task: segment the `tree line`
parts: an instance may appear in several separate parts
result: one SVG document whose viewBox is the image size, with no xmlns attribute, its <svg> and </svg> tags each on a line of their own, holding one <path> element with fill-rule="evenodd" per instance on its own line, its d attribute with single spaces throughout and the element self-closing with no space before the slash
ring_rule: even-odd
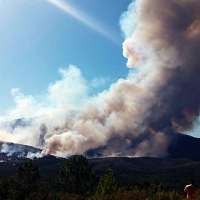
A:
<svg viewBox="0 0 200 200">
<path fill-rule="evenodd" d="M 174 191 L 165 191 L 164 186 L 156 180 L 151 181 L 146 181 L 142 183 L 133 182 L 123 186 L 118 186 L 114 177 L 112 169 L 108 169 L 105 175 L 99 177 L 98 172 L 93 170 L 89 164 L 87 158 L 82 155 L 74 155 L 66 161 L 64 165 L 60 167 L 59 173 L 56 178 L 59 188 L 55 188 L 52 182 L 46 182 L 41 180 L 38 164 L 33 160 L 27 161 L 19 165 L 15 176 L 6 177 L 0 180 L 0 199 L 5 200 L 145 200 L 183 200 L 185 199 L 184 195 Z"/>
</svg>

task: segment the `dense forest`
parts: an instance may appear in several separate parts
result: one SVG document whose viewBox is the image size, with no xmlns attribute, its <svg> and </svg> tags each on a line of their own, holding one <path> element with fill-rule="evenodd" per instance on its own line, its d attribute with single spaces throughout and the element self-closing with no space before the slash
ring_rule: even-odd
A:
<svg viewBox="0 0 200 200">
<path fill-rule="evenodd" d="M 162 180 L 161 176 L 156 177 L 151 168 L 149 163 L 155 164 L 157 161 L 157 166 L 162 164 L 160 159 L 148 159 L 148 158 L 137 160 L 139 166 L 139 161 L 143 163 L 144 166 L 148 160 L 148 172 L 143 169 L 138 169 L 138 170 L 143 170 L 144 176 L 141 176 L 141 171 L 140 172 L 140 178 L 137 178 L 137 170 L 135 170 L 133 175 L 132 173 L 128 179 L 120 175 L 121 171 L 116 169 L 119 164 L 115 165 L 108 163 L 111 161 L 106 160 L 106 165 L 102 159 L 100 163 L 95 160 L 90 161 L 82 155 L 75 155 L 67 159 L 61 159 L 59 164 L 61 165 L 54 166 L 54 171 L 49 170 L 49 180 L 48 175 L 44 177 L 45 172 L 41 170 L 39 166 L 42 166 L 39 160 L 27 160 L 18 164 L 16 168 L 16 172 L 9 176 L 7 174 L 2 177 L 0 181 L 0 199 L 7 200 L 112 200 L 180 200 L 184 200 L 185 196 L 183 192 L 184 183 L 177 184 L 173 178 L 168 177 L 171 182 L 172 187 L 168 187 Z M 121 163 L 127 160 L 129 158 L 125 158 L 120 160 Z M 166 170 L 176 170 L 176 168 L 171 167 Z M 171 176 L 177 176 L 177 173 L 171 173 Z M 107 170 L 100 170 L 104 168 L 107 167 Z M 167 165 L 165 160 L 165 169 Z M 185 168 L 183 164 L 181 168 Z M 130 163 L 130 168 L 133 167 Z M 149 177 L 146 176 L 148 173 Z M 198 194 L 200 200 L 200 193 L 199 195 Z M 170 162 L 170 167 L 172 163 Z M 56 168 L 60 166 L 59 169 Z"/>
</svg>

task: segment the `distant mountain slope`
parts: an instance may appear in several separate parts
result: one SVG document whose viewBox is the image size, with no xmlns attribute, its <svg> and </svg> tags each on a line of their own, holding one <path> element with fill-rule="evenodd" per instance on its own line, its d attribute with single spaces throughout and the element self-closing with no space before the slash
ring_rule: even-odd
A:
<svg viewBox="0 0 200 200">
<path fill-rule="evenodd" d="M 164 157 L 172 158 L 176 158 L 180 159 L 183 158 L 187 158 L 193 160 L 200 160 L 200 139 L 185 134 L 177 133 L 172 132 L 174 131 L 168 130 L 166 131 L 166 136 L 168 137 L 169 141 L 169 145 L 166 151 L 166 156 Z M 106 147 L 103 146 L 96 149 L 92 149 L 87 151 L 86 154 L 89 157 L 101 157 L 102 153 L 105 149 Z M 135 148 L 134 144 L 133 147 L 134 148 Z M 137 141 L 136 144 L 138 144 Z M 157 149 L 158 151 L 160 150 L 158 149 Z"/>
<path fill-rule="evenodd" d="M 8 156 L 16 157 L 20 157 L 31 158 L 38 157 L 42 150 L 43 149 L 36 148 L 31 146 L 19 144 L 7 142 L 0 141 L 0 153 L 4 154 Z"/>
<path fill-rule="evenodd" d="M 179 133 L 173 134 L 171 137 L 170 143 L 167 151 L 168 151 L 170 159 L 171 158 L 188 158 L 192 160 L 200 160 L 200 138 L 196 138 L 191 136 Z"/>
</svg>

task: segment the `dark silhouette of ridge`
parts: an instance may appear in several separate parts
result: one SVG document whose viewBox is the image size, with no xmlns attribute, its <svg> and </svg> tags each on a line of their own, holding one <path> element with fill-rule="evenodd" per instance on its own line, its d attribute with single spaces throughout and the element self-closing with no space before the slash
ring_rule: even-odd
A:
<svg viewBox="0 0 200 200">
<path fill-rule="evenodd" d="M 195 161 L 200 160 L 200 138 L 196 138 L 188 135 L 179 133 L 175 133 L 174 135 L 173 133 L 173 137 L 171 137 L 169 146 L 167 152 L 168 150 L 169 156 L 167 157 L 179 159 L 182 158 L 187 158 Z"/>
</svg>

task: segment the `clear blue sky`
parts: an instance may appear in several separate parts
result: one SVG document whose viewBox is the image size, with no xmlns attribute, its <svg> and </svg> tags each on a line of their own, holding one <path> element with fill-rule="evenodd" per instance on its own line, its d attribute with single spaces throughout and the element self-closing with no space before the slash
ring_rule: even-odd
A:
<svg viewBox="0 0 200 200">
<path fill-rule="evenodd" d="M 49 85 L 60 79 L 59 68 L 68 68 L 70 64 L 77 66 L 81 71 L 83 76 L 86 80 L 91 81 L 96 79 L 100 80 L 99 87 L 95 87 L 90 93 L 96 93 L 108 87 L 113 82 L 122 77 L 123 79 L 128 74 L 128 70 L 126 66 L 126 60 L 122 54 L 122 49 L 121 45 L 124 39 L 119 26 L 119 19 L 122 13 L 127 10 L 127 6 L 130 4 L 131 0 L 111 0 L 107 1 L 97 0 L 67 0 L 63 1 L 33 0 L 23 0 L 15 1 L 5 0 L 0 2 L 0 86 L 0 97 L 1 101 L 0 108 L 0 115 L 3 116 L 8 108 L 14 107 L 14 100 L 10 90 L 13 88 L 19 88 L 24 95 L 28 95 L 37 96 L 45 93 Z"/>
</svg>

